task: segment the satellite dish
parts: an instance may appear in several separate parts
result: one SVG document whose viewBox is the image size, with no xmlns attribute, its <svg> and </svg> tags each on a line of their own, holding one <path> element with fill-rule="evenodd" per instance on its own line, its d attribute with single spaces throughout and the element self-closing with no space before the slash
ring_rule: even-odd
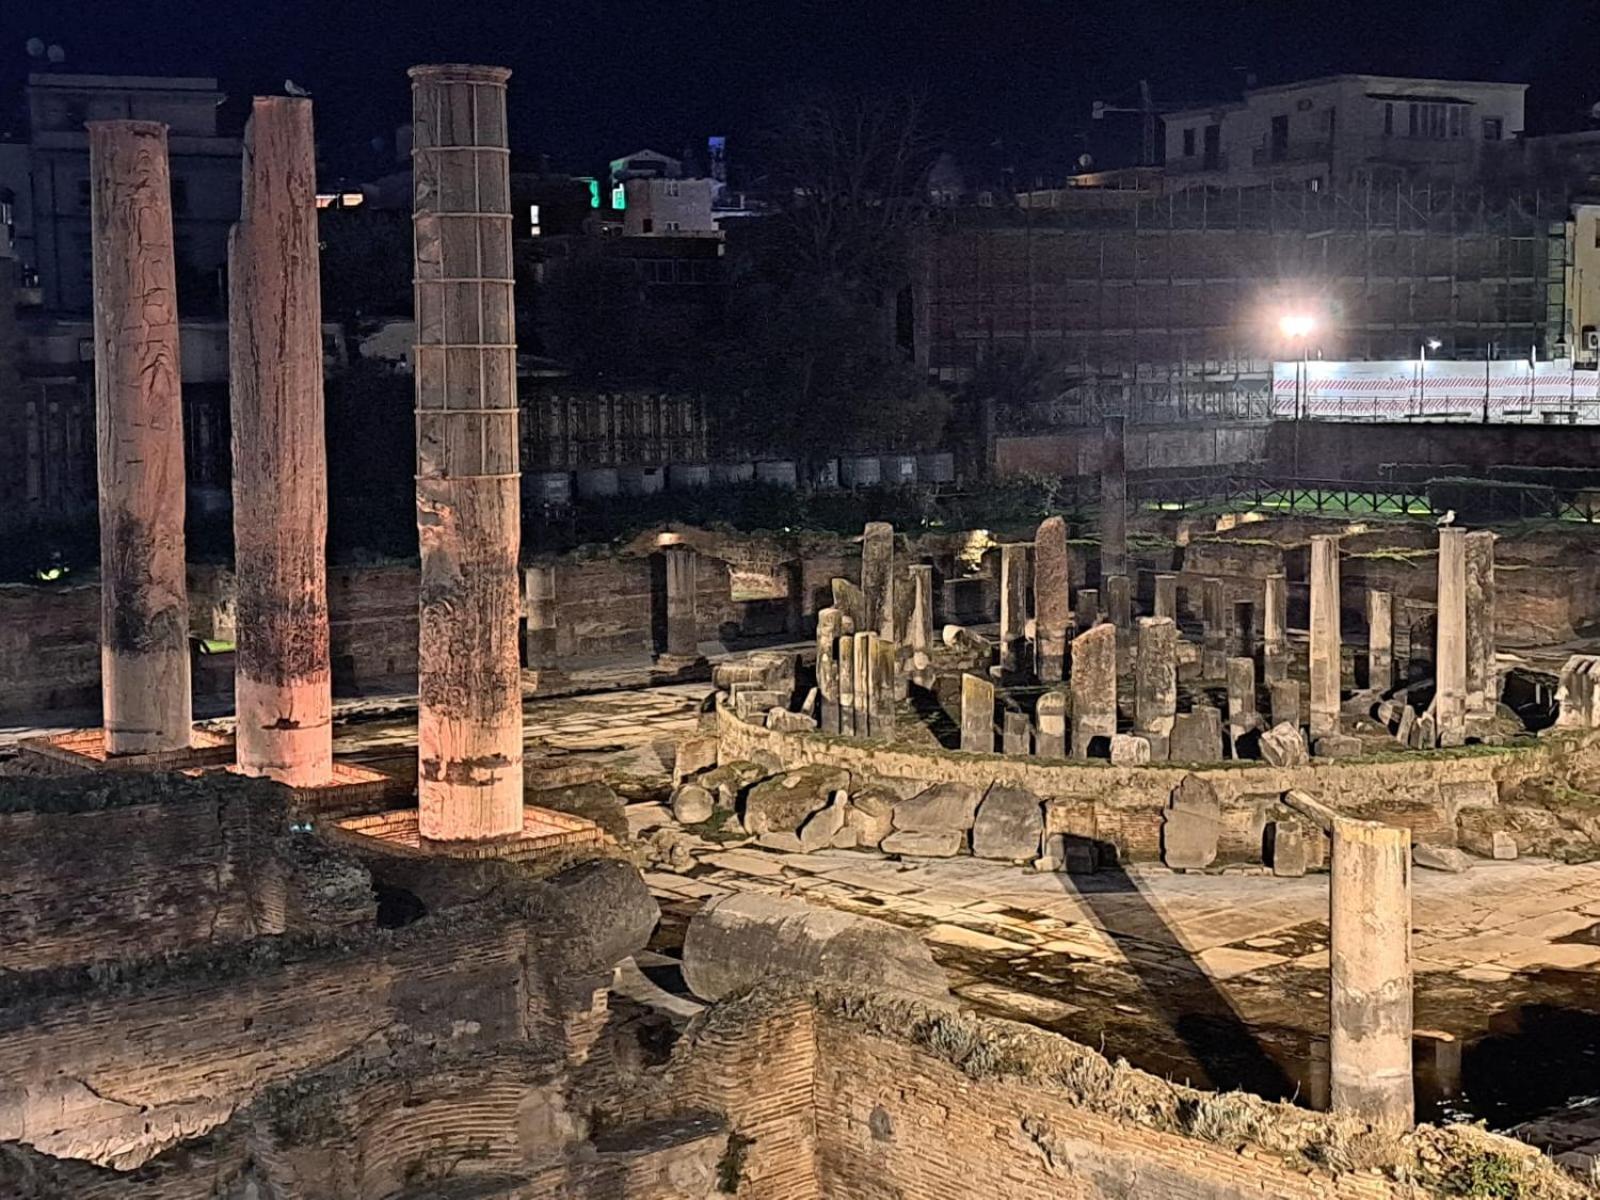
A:
<svg viewBox="0 0 1600 1200">
<path fill-rule="evenodd" d="M 63 47 L 58 44 L 51 44 L 46 51 L 46 57 L 50 63 L 59 65 L 65 61 L 66 53 Z"/>
<path fill-rule="evenodd" d="M 43 57 L 46 50 L 45 44 L 40 38 L 32 37 L 26 40 L 25 47 L 28 57 L 37 59 Z"/>
</svg>

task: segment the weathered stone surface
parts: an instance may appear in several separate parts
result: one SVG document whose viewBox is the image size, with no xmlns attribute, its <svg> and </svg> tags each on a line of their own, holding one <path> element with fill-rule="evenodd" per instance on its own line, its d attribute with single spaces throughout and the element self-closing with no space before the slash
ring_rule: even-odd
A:
<svg viewBox="0 0 1600 1200">
<path fill-rule="evenodd" d="M 1329 734 L 1318 738 L 1313 748 L 1315 756 L 1329 758 L 1354 758 L 1361 756 L 1363 748 L 1360 739 L 1352 735 L 1340 734 Z"/>
<path fill-rule="evenodd" d="M 1321 837 L 1319 832 L 1308 831 L 1303 822 L 1281 819 L 1272 823 L 1269 834 L 1270 844 L 1270 865 L 1276 877 L 1300 877 L 1305 875 L 1309 864 L 1309 837 Z"/>
<path fill-rule="evenodd" d="M 1600 655 L 1571 655 L 1560 672 L 1556 698 L 1558 708 L 1556 726 L 1565 729 L 1589 729 L 1600 728 Z"/>
<path fill-rule="evenodd" d="M 1403 704 L 1401 708 L 1394 733 L 1395 739 L 1405 745 L 1410 746 L 1414 740 L 1417 717 L 1415 709 L 1409 704 Z"/>
<path fill-rule="evenodd" d="M 1416 866 L 1426 869 L 1448 873 L 1461 873 L 1471 868 L 1472 860 L 1464 851 L 1451 847 L 1419 843 L 1412 846 L 1412 861 Z"/>
<path fill-rule="evenodd" d="M 1072 621 L 1070 598 L 1070 562 L 1064 518 L 1054 515 L 1041 523 L 1036 533 L 1034 556 L 1034 597 L 1036 632 L 1036 671 L 1041 681 L 1055 682 L 1063 679 L 1067 639 Z"/>
<path fill-rule="evenodd" d="M 1071 874 L 1095 874 L 1099 867 L 1098 857 L 1094 843 L 1087 838 L 1068 834 L 1052 834 L 1046 840 L 1046 852 L 1043 857 L 1051 863 L 1051 869 Z"/>
<path fill-rule="evenodd" d="M 925 832 L 897 831 L 884 838 L 879 847 L 883 853 L 915 857 L 954 857 L 960 854 L 966 845 L 966 835 L 961 831 Z"/>
<path fill-rule="evenodd" d="M 1075 637 L 1071 643 L 1072 755 L 1076 758 L 1088 758 L 1092 747 L 1108 740 L 1116 731 L 1117 710 L 1116 665 L 1116 627 L 1103 624 Z"/>
<path fill-rule="evenodd" d="M 1368 646 L 1367 650 L 1368 670 L 1368 687 L 1381 694 L 1393 687 L 1393 594 L 1387 591 L 1373 590 L 1367 593 Z"/>
<path fill-rule="evenodd" d="M 831 582 L 833 601 L 833 607 L 838 609 L 850 623 L 850 633 L 861 632 L 874 628 L 873 622 L 869 619 L 866 598 L 862 589 L 848 580 L 836 577 Z"/>
<path fill-rule="evenodd" d="M 994 723 L 994 704 L 995 690 L 992 683 L 976 675 L 967 673 L 962 675 L 961 708 L 961 749 L 969 752 L 992 753 L 995 748 Z"/>
<path fill-rule="evenodd" d="M 1212 577 L 1202 580 L 1202 641 L 1201 678 L 1208 680 L 1219 680 L 1224 677 L 1227 648 L 1227 620 L 1222 579 Z"/>
<path fill-rule="evenodd" d="M 1261 735 L 1259 746 L 1262 759 L 1274 767 L 1289 767 L 1306 765 L 1309 761 L 1309 755 L 1304 738 L 1298 728 L 1285 723 L 1273 727 Z"/>
<path fill-rule="evenodd" d="M 865 525 L 862 540 L 861 569 L 861 588 L 864 606 L 864 622 L 857 625 L 858 632 L 870 630 L 891 643 L 894 639 L 894 527 L 887 522 L 870 522 Z"/>
<path fill-rule="evenodd" d="M 1027 713 L 1015 710 L 1007 710 L 1004 714 L 1002 738 L 1002 752 L 1008 755 L 1024 756 L 1029 754 L 1031 747 L 1031 728 Z"/>
<path fill-rule="evenodd" d="M 698 824 L 710 819 L 715 809 L 715 801 L 712 793 L 702 786 L 690 783 L 679 787 L 672 797 L 672 811 L 675 820 L 684 825 Z"/>
<path fill-rule="evenodd" d="M 1161 845 L 1163 862 L 1173 869 L 1198 869 L 1210 865 L 1216 857 L 1221 827 L 1220 806 L 1212 788 L 1197 776 L 1188 775 L 1175 790 L 1163 820 Z"/>
<path fill-rule="evenodd" d="M 1198 763 L 1218 761 L 1222 756 L 1222 720 L 1219 710 L 1210 706 L 1198 706 L 1188 712 L 1176 714 L 1168 757 L 1175 763 Z"/>
<path fill-rule="evenodd" d="M 1142 734 L 1163 738 L 1171 738 L 1175 721 L 1177 697 L 1177 629 L 1173 619 L 1166 617 L 1140 618 L 1137 624 L 1137 651 L 1135 673 L 1135 730 Z"/>
<path fill-rule="evenodd" d="M 1128 571 L 1125 421 L 1122 415 L 1104 416 L 1100 466 L 1100 495 L 1099 518 L 1101 568 L 1102 576 L 1126 575 Z"/>
<path fill-rule="evenodd" d="M 1510 832 L 1503 830 L 1496 830 L 1491 833 L 1491 857 L 1496 860 L 1515 860 L 1518 856 L 1518 846 L 1514 836 Z"/>
<path fill-rule="evenodd" d="M 1431 711 L 1418 716 L 1412 729 L 1408 744 L 1414 749 L 1429 750 L 1436 748 L 1438 744 L 1438 730 L 1436 720 Z"/>
<path fill-rule="evenodd" d="M 1438 530 L 1438 572 L 1435 665 L 1436 692 L 1430 711 L 1436 725 L 1438 745 L 1448 747 L 1464 744 L 1468 674 L 1467 651 L 1467 586 L 1465 529 L 1451 527 Z"/>
<path fill-rule="evenodd" d="M 1089 630 L 1100 621 L 1100 602 L 1098 589 L 1080 588 L 1076 595 L 1074 609 L 1075 627 L 1080 633 Z"/>
<path fill-rule="evenodd" d="M 769 832 L 795 832 L 809 815 L 824 807 L 830 801 L 833 791 L 849 788 L 850 774 L 847 770 L 819 765 L 808 765 L 784 773 L 755 785 L 746 796 L 743 820 L 747 831 L 754 836 Z"/>
<path fill-rule="evenodd" d="M 876 848 L 893 830 L 893 814 L 892 799 L 884 796 L 871 796 L 858 793 L 852 796 L 845 814 L 845 827 L 854 833 L 855 845 L 867 848 Z"/>
<path fill-rule="evenodd" d="M 948 998 L 948 984 L 925 944 L 915 934 L 884 922 L 767 895 L 735 894 L 713 899 L 690 921 L 683 948 L 683 975 L 691 991 L 702 1000 L 714 1001 L 739 994 L 775 978 L 806 984 L 826 982 L 942 1000 Z"/>
<path fill-rule="evenodd" d="M 808 817 L 799 829 L 799 839 L 802 852 L 809 853 L 828 847 L 845 826 L 848 809 L 848 803 L 842 791 L 835 794 L 828 806 Z"/>
<path fill-rule="evenodd" d="M 768 690 L 742 684 L 737 686 L 732 695 L 734 712 L 742 720 L 753 720 L 764 724 L 766 713 L 774 707 L 781 707 L 787 702 L 787 695 L 778 691 Z"/>
<path fill-rule="evenodd" d="M 743 760 L 733 760 L 695 777 L 694 782 L 712 793 L 719 808 L 729 810 L 736 808 L 738 799 L 747 788 L 765 778 L 770 773 L 765 765 Z"/>
<path fill-rule="evenodd" d="M 1001 545 L 1000 667 L 1008 671 L 1017 670 L 1023 661 L 1024 629 L 1027 618 L 1026 608 L 1028 544 L 1022 543 Z"/>
<path fill-rule="evenodd" d="M 954 624 L 946 624 L 941 631 L 941 639 L 946 648 L 986 659 L 993 653 L 993 646 L 987 639 L 963 626 Z"/>
<path fill-rule="evenodd" d="M 893 825 L 897 831 L 920 832 L 964 832 L 972 828 L 981 796 L 978 789 L 968 784 L 956 782 L 947 782 L 934 785 L 910 799 L 894 805 Z"/>
<path fill-rule="evenodd" d="M 1157 574 L 1154 579 L 1153 617 L 1170 619 L 1175 622 L 1177 618 L 1177 598 L 1178 576 L 1171 574 Z"/>
<path fill-rule="evenodd" d="M 1110 738 L 1110 761 L 1115 765 L 1146 765 L 1152 760 L 1151 742 L 1145 736 L 1116 734 Z"/>
<path fill-rule="evenodd" d="M 1026 789 L 997 784 L 991 786 L 978 808 L 972 830 L 972 851 L 975 856 L 1006 861 L 1021 861 L 1035 858 L 1039 853 L 1043 822 L 1043 811 L 1041 799 Z"/>
<path fill-rule="evenodd" d="M 768 832 L 759 835 L 756 839 L 758 846 L 786 853 L 803 853 L 804 849 L 797 832 Z"/>
<path fill-rule="evenodd" d="M 1270 717 L 1272 725 L 1287 724 L 1297 727 L 1303 724 L 1301 686 L 1299 681 L 1288 679 L 1270 681 L 1269 688 Z"/>
<path fill-rule="evenodd" d="M 817 730 L 817 721 L 806 713 L 793 711 L 780 707 L 772 707 L 767 712 L 765 722 L 767 728 L 782 732 L 804 732 Z"/>
<path fill-rule="evenodd" d="M 1466 698 L 1469 713 L 1492 712 L 1499 699 L 1495 668 L 1496 630 L 1495 532 L 1488 530 L 1474 530 L 1465 535 L 1466 615 Z"/>
<path fill-rule="evenodd" d="M 720 739 L 714 734 L 694 734 L 683 738 L 676 744 L 673 772 L 673 782 L 677 784 L 703 771 L 708 771 L 716 766 Z"/>
<path fill-rule="evenodd" d="M 1132 606 L 1131 583 L 1127 575 L 1113 575 L 1103 579 L 1103 588 L 1105 592 L 1108 621 L 1124 633 L 1132 628 Z"/>
<path fill-rule="evenodd" d="M 842 630 L 842 612 L 830 606 L 819 611 L 817 615 L 816 640 L 816 667 L 817 689 L 820 694 L 818 717 L 819 727 L 824 733 L 839 734 L 839 674 L 838 643 Z"/>
<path fill-rule="evenodd" d="M 1310 688 L 1309 721 L 1312 737 L 1338 730 L 1341 668 L 1339 541 L 1336 536 L 1318 535 L 1311 538 L 1310 585 L 1311 606 L 1309 666 Z"/>
<path fill-rule="evenodd" d="M 1264 581 L 1263 608 L 1263 675 L 1268 684 L 1287 678 L 1288 658 L 1287 633 L 1287 580 L 1284 574 L 1276 573 L 1266 577 Z"/>
<path fill-rule="evenodd" d="M 1035 754 L 1041 757 L 1064 758 L 1067 753 L 1067 693 L 1057 690 L 1043 693 L 1038 698 L 1035 711 L 1036 731 Z"/>
</svg>

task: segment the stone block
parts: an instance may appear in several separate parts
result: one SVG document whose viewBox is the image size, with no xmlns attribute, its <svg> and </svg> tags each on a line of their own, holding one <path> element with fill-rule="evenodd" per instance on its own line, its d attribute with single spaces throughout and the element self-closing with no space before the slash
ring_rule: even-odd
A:
<svg viewBox="0 0 1600 1200">
<path fill-rule="evenodd" d="M 1115 765 L 1146 765 L 1152 760 L 1151 742 L 1145 736 L 1116 734 L 1110 738 L 1110 761 Z"/>
<path fill-rule="evenodd" d="M 806 819 L 799 829 L 799 838 L 802 853 L 811 853 L 829 846 L 845 826 L 848 805 L 843 792 L 837 792 L 828 806 L 814 813 Z"/>
<path fill-rule="evenodd" d="M 1178 713 L 1175 718 L 1169 748 L 1169 760 L 1179 763 L 1218 762 L 1222 757 L 1222 720 L 1220 710 L 1211 706 L 1197 706 L 1188 712 Z"/>
<path fill-rule="evenodd" d="M 913 857 L 954 857 L 962 852 L 966 844 L 966 835 L 959 831 L 937 832 L 922 832 L 896 831 L 883 839 L 879 847 L 883 853 Z"/>
<path fill-rule="evenodd" d="M 1269 706 L 1272 725 L 1289 724 L 1297 727 L 1304 724 L 1301 697 L 1301 686 L 1297 680 L 1283 679 L 1269 682 Z"/>
<path fill-rule="evenodd" d="M 1435 717 L 1430 713 L 1424 713 L 1416 718 L 1407 743 L 1412 749 L 1429 750 L 1436 748 L 1438 741 L 1438 729 Z"/>
<path fill-rule="evenodd" d="M 1210 865 L 1216 858 L 1221 828 L 1220 805 L 1212 787 L 1197 775 L 1189 774 L 1174 791 L 1162 825 L 1161 845 L 1163 862 L 1173 869 L 1198 869 Z"/>
<path fill-rule="evenodd" d="M 1002 743 L 1002 752 L 1008 755 L 1025 756 L 1029 754 L 1031 749 L 1031 729 L 1027 713 L 1018 711 L 1007 711 L 1004 715 Z"/>
<path fill-rule="evenodd" d="M 1006 861 L 1025 861 L 1038 856 L 1043 828 L 1043 807 L 1039 797 L 1023 788 L 997 784 L 991 786 L 977 810 L 972 829 L 972 851 L 975 856 Z"/>
<path fill-rule="evenodd" d="M 1415 735 L 1415 727 L 1417 719 L 1417 715 L 1414 708 L 1408 704 L 1403 704 L 1400 709 L 1394 730 L 1394 736 L 1399 743 L 1410 746 Z"/>
<path fill-rule="evenodd" d="M 992 753 L 995 748 L 994 725 L 994 685 L 972 673 L 964 673 L 961 678 L 961 731 L 960 748 L 965 752 Z"/>
<path fill-rule="evenodd" d="M 893 823 L 896 831 L 941 833 L 954 831 L 963 834 L 973 826 L 981 795 L 977 788 L 961 782 L 947 782 L 934 785 L 915 796 L 894 806 Z"/>
<path fill-rule="evenodd" d="M 800 853 L 804 851 L 797 832 L 768 832 L 759 835 L 756 839 L 758 845 L 770 849 L 787 853 Z"/>
<path fill-rule="evenodd" d="M 1491 834 L 1491 850 L 1492 858 L 1496 860 L 1515 860 L 1518 856 L 1518 847 L 1514 836 L 1506 830 L 1497 830 Z"/>
<path fill-rule="evenodd" d="M 1095 844 L 1091 839 L 1069 834 L 1052 834 L 1046 840 L 1046 853 L 1044 857 L 1054 864 L 1053 869 L 1071 874 L 1094 874 L 1099 868 L 1099 858 Z"/>
<path fill-rule="evenodd" d="M 1416 866 L 1426 869 L 1455 874 L 1469 870 L 1473 862 L 1466 853 L 1453 847 L 1440 846 L 1423 843 L 1417 843 L 1412 846 L 1412 861 Z"/>
<path fill-rule="evenodd" d="M 1039 757 L 1064 758 L 1067 752 L 1067 700 L 1066 693 L 1056 690 L 1043 693 L 1038 699 L 1035 710 L 1036 728 L 1035 752 Z"/>
<path fill-rule="evenodd" d="M 689 825 L 698 824 L 710 819 L 715 809 L 715 800 L 712 793 L 705 788 L 691 783 L 679 787 L 673 796 L 671 805 L 674 818 L 681 824 Z"/>
<path fill-rule="evenodd" d="M 748 686 L 735 685 L 732 695 L 735 715 L 746 721 L 757 720 L 763 722 L 768 711 L 776 707 L 784 707 L 789 695 L 778 691 Z"/>
<path fill-rule="evenodd" d="M 853 834 L 853 844 L 858 847 L 875 848 L 893 831 L 892 809 L 887 806 L 880 812 L 870 812 L 860 806 L 858 797 L 853 798 L 845 814 L 845 828 Z"/>
<path fill-rule="evenodd" d="M 779 707 L 775 707 L 768 710 L 766 717 L 766 728 L 782 732 L 801 732 L 814 731 L 818 728 L 816 719 L 803 712 L 796 712 Z"/>
<path fill-rule="evenodd" d="M 1294 767 L 1307 765 L 1309 757 L 1304 738 L 1298 728 L 1285 723 L 1276 726 L 1262 734 L 1259 744 L 1262 759 L 1274 767 Z"/>
<path fill-rule="evenodd" d="M 1316 740 L 1313 750 L 1318 757 L 1333 758 L 1354 758 L 1362 755 L 1363 747 L 1359 738 L 1351 735 L 1341 734 L 1326 734 Z"/>
<path fill-rule="evenodd" d="M 850 775 L 847 770 L 819 765 L 809 765 L 788 771 L 755 785 L 745 799 L 744 824 L 749 833 L 756 836 L 769 832 L 796 832 L 808 816 L 826 806 L 834 792 L 849 787 Z"/>
<path fill-rule="evenodd" d="M 715 734 L 705 735 L 696 734 L 681 739 L 676 745 L 673 773 L 673 781 L 675 785 L 703 771 L 708 771 L 717 765 L 719 739 Z"/>
<path fill-rule="evenodd" d="M 1300 877 L 1305 875 L 1309 864 L 1309 837 L 1321 835 L 1309 833 L 1302 822 L 1290 820 L 1277 820 L 1269 826 L 1270 865 L 1276 877 Z"/>
</svg>

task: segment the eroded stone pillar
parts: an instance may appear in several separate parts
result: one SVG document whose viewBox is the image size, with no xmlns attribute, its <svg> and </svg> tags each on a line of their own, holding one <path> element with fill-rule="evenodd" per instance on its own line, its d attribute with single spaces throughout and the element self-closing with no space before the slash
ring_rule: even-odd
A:
<svg viewBox="0 0 1600 1200">
<path fill-rule="evenodd" d="M 876 655 L 877 634 L 871 631 L 855 633 L 853 662 L 854 680 L 853 694 L 855 707 L 854 726 L 856 735 L 860 737 L 875 736 L 872 724 L 872 707 L 874 694 L 873 679 L 873 668 Z"/>
<path fill-rule="evenodd" d="M 1492 714 L 1499 700 L 1496 682 L 1495 653 L 1495 534 L 1488 530 L 1474 530 L 1465 535 L 1466 587 L 1466 645 L 1467 667 L 1466 703 L 1469 714 Z"/>
<path fill-rule="evenodd" d="M 1135 732 L 1150 741 L 1152 759 L 1161 762 L 1167 758 L 1176 715 L 1177 697 L 1177 629 L 1174 619 L 1167 617 L 1139 618 L 1137 625 L 1137 650 L 1135 668 Z"/>
<path fill-rule="evenodd" d="M 1123 416 L 1104 417 L 1100 472 L 1100 534 L 1102 579 L 1112 576 L 1126 576 L 1128 572 L 1126 520 L 1125 422 Z"/>
<path fill-rule="evenodd" d="M 1288 670 L 1287 608 L 1287 580 L 1283 573 L 1268 575 L 1264 581 L 1263 618 L 1263 674 L 1267 682 L 1278 682 L 1287 678 Z"/>
<path fill-rule="evenodd" d="M 1098 589 L 1080 588 L 1075 599 L 1075 624 L 1078 631 L 1083 632 L 1095 626 L 1100 621 L 1099 594 Z"/>
<path fill-rule="evenodd" d="M 666 655 L 671 659 L 698 659 L 697 570 L 698 555 L 692 547 L 678 545 L 665 548 Z"/>
<path fill-rule="evenodd" d="M 841 614 L 837 608 L 829 607 L 818 611 L 816 634 L 816 673 L 819 696 L 818 724 L 821 731 L 830 734 L 840 733 L 840 667 L 838 655 L 838 642 L 841 635 Z"/>
<path fill-rule="evenodd" d="M 1311 538 L 1310 575 L 1309 727 L 1312 740 L 1339 732 L 1341 658 L 1340 653 L 1340 586 L 1337 536 L 1318 535 Z"/>
<path fill-rule="evenodd" d="M 1436 688 L 1433 708 L 1439 745 L 1443 747 L 1458 746 L 1464 743 L 1468 676 L 1467 617 L 1466 531 L 1458 528 L 1439 529 L 1435 672 Z"/>
<path fill-rule="evenodd" d="M 1108 620 L 1121 632 L 1125 634 L 1131 632 L 1133 620 L 1130 581 L 1126 575 L 1109 576 L 1104 582 Z"/>
<path fill-rule="evenodd" d="M 1202 581 L 1202 617 L 1203 623 L 1201 673 L 1203 679 L 1218 680 L 1223 678 L 1227 653 L 1227 626 L 1223 584 L 1220 578 L 1207 578 Z"/>
<path fill-rule="evenodd" d="M 869 634 L 869 694 L 868 703 L 870 736 L 889 741 L 894 737 L 896 704 L 898 697 L 898 650 L 897 643 Z"/>
<path fill-rule="evenodd" d="M 933 566 L 926 564 L 916 564 L 907 568 L 907 583 L 913 593 L 907 625 L 907 635 L 911 669 L 910 679 L 925 687 L 932 687 L 935 679 L 932 663 L 934 633 Z"/>
<path fill-rule="evenodd" d="M 146 121 L 89 122 L 101 587 L 101 674 L 105 744 L 108 754 L 145 754 L 188 747 L 192 721 L 184 528 L 185 482 L 177 312 L 166 126 Z"/>
<path fill-rule="evenodd" d="M 517 638 L 517 570 L 520 536 L 519 456 L 505 87 L 510 71 L 498 67 L 443 65 L 412 68 L 417 420 L 417 509 L 421 558 L 419 665 L 419 821 L 422 837 L 444 840 L 483 839 L 519 832 L 523 821 L 522 720 Z"/>
<path fill-rule="evenodd" d="M 1407 1129 L 1413 1124 L 1410 830 L 1343 818 L 1334 819 L 1330 881 L 1331 1099 L 1333 1109 L 1391 1129 Z"/>
<path fill-rule="evenodd" d="M 256 97 L 245 135 L 241 221 L 232 230 L 229 249 L 229 331 L 233 466 L 233 515 L 238 603 L 236 675 L 236 760 L 241 773 L 268 777 L 291 786 L 318 786 L 332 778 L 331 681 L 325 559 L 327 500 L 318 234 L 311 101 L 297 97 Z"/>
<path fill-rule="evenodd" d="M 844 736 L 864 735 L 865 729 L 858 730 L 856 722 L 857 717 L 855 651 L 855 635 L 848 632 L 849 618 L 842 618 L 841 633 L 837 646 L 839 732 Z"/>
<path fill-rule="evenodd" d="M 962 678 L 961 707 L 961 751 L 992 753 L 995 748 L 994 715 L 995 689 L 989 681 L 970 673 L 963 673 Z"/>
<path fill-rule="evenodd" d="M 557 568 L 553 563 L 529 566 L 524 573 L 524 655 L 527 667 L 539 671 L 549 671 L 557 666 Z"/>
<path fill-rule="evenodd" d="M 1064 518 L 1053 516 L 1040 523 L 1036 534 L 1034 558 L 1034 600 L 1037 647 L 1035 671 L 1042 682 L 1058 682 L 1063 678 L 1067 640 L 1072 620 L 1070 601 L 1070 563 Z"/>
<path fill-rule="evenodd" d="M 1040 757 L 1066 758 L 1068 748 L 1066 725 L 1067 695 L 1062 691 L 1054 690 L 1042 693 L 1036 702 L 1035 717 L 1036 728 L 1035 753 Z"/>
<path fill-rule="evenodd" d="M 1259 725 L 1259 713 L 1255 682 L 1255 664 L 1252 657 L 1237 656 L 1228 659 L 1225 664 L 1227 705 L 1230 743 L 1235 746 L 1235 757 L 1239 757 L 1237 750 L 1238 739 Z"/>
<path fill-rule="evenodd" d="M 1000 630 L 1000 655 L 999 664 L 1004 671 L 1016 671 L 1022 663 L 1025 644 L 1027 572 L 1027 544 L 1005 544 L 1001 548 Z"/>
<path fill-rule="evenodd" d="M 894 640 L 894 527 L 887 522 L 869 522 L 864 526 L 861 561 L 861 589 L 864 595 L 865 623 L 861 628 L 872 630 L 888 641 Z"/>
<path fill-rule="evenodd" d="M 1387 693 L 1393 686 L 1393 594 L 1387 591 L 1368 591 L 1367 598 L 1368 637 L 1368 688 Z"/>
<path fill-rule="evenodd" d="M 1088 758 L 1091 746 L 1098 737 L 1108 740 L 1116 731 L 1116 628 L 1109 624 L 1101 624 L 1078 636 L 1071 644 L 1072 754 L 1074 758 Z"/>
<path fill-rule="evenodd" d="M 1176 621 L 1178 616 L 1177 607 L 1177 594 L 1178 576 L 1171 574 L 1159 574 L 1154 577 L 1153 616 L 1164 617 Z"/>
</svg>

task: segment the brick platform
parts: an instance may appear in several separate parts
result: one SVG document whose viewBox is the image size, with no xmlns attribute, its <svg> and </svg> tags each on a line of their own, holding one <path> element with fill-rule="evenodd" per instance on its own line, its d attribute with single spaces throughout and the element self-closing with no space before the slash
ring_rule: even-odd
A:
<svg viewBox="0 0 1600 1200">
<path fill-rule="evenodd" d="M 342 817 L 382 810 L 386 803 L 409 794 L 412 787 L 407 781 L 360 765 L 335 761 L 331 778 L 326 784 L 291 787 L 293 807 L 311 816 L 330 818 Z M 233 773 L 240 773 L 236 763 L 228 763 L 225 769 Z"/>
<path fill-rule="evenodd" d="M 178 771 L 226 765 L 234 759 L 234 743 L 231 736 L 197 728 L 191 732 L 191 745 L 184 749 L 146 754 L 108 756 L 106 752 L 104 731 L 97 727 L 24 740 L 18 743 L 19 756 L 35 769 L 49 774 L 70 774 L 115 771 L 143 772 Z"/>
<path fill-rule="evenodd" d="M 581 846 L 601 845 L 608 839 L 598 825 L 588 819 L 533 806 L 525 806 L 522 833 L 484 841 L 424 841 L 419 834 L 417 809 L 394 810 L 373 815 L 347 817 L 334 822 L 330 831 L 363 841 L 371 848 L 404 857 L 442 857 L 446 858 L 520 860 Z"/>
</svg>

